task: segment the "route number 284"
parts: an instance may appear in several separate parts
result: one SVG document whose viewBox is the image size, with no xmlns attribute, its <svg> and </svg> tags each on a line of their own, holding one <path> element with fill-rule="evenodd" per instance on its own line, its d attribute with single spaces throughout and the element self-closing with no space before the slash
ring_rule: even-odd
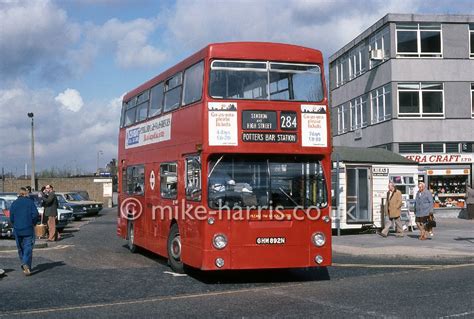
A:
<svg viewBox="0 0 474 319">
<path fill-rule="evenodd" d="M 280 126 L 282 130 L 296 130 L 297 128 L 297 119 L 296 112 L 281 112 L 280 117 Z"/>
</svg>

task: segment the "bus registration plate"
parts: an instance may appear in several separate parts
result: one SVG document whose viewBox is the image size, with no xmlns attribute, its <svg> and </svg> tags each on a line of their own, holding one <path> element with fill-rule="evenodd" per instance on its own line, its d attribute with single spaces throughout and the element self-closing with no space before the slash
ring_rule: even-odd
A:
<svg viewBox="0 0 474 319">
<path fill-rule="evenodd" d="M 256 240 L 256 244 L 259 245 L 284 245 L 286 242 L 286 238 L 284 237 L 257 237 Z"/>
</svg>

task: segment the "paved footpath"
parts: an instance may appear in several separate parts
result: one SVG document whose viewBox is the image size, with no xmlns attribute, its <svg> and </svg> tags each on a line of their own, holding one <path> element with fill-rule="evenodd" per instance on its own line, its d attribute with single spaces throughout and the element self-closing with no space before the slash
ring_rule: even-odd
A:
<svg viewBox="0 0 474 319">
<path fill-rule="evenodd" d="M 412 232 L 405 232 L 404 238 L 398 238 L 392 232 L 386 239 L 376 234 L 361 234 L 351 235 L 333 236 L 333 251 L 340 254 L 388 257 L 386 256 L 421 258 L 472 258 L 474 261 L 474 220 L 468 220 L 452 218 L 444 218 L 442 219 L 437 219 L 437 226 L 434 230 L 434 236 L 427 240 L 423 241 L 418 240 L 419 232 L 416 230 Z"/>
</svg>

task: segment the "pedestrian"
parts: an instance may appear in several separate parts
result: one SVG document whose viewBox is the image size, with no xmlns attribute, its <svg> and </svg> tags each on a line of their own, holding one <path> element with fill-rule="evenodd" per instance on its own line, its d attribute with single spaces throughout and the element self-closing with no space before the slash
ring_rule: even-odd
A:
<svg viewBox="0 0 474 319">
<path fill-rule="evenodd" d="M 21 261 L 21 267 L 25 275 L 28 276 L 31 274 L 32 260 L 33 249 L 35 241 L 35 234 L 34 227 L 37 222 L 39 214 L 35 205 L 28 197 L 28 191 L 23 186 L 20 190 L 19 196 L 12 204 L 10 208 L 10 220 L 13 226 L 19 257 Z"/>
<path fill-rule="evenodd" d="M 466 203 L 467 219 L 474 219 L 474 189 L 468 186 L 467 185 L 466 194 Z"/>
<path fill-rule="evenodd" d="M 431 212 L 432 215 L 434 205 L 433 201 L 433 197 L 430 191 L 426 189 L 426 183 L 420 182 L 418 186 L 419 190 L 416 196 L 415 202 L 415 206 L 416 224 L 420 231 L 419 240 L 427 240 L 427 234 L 425 226 L 429 218 Z"/>
<path fill-rule="evenodd" d="M 402 222 L 401 224 L 401 218 L 402 196 L 401 192 L 396 188 L 394 183 L 390 182 L 388 186 L 389 189 L 387 193 L 386 210 L 387 215 L 388 213 L 388 220 L 383 230 L 381 232 L 377 233 L 383 237 L 387 237 L 389 230 L 393 223 L 395 223 L 396 229 L 396 237 L 404 237 Z"/>
<path fill-rule="evenodd" d="M 58 213 L 58 201 L 55 194 L 54 189 L 52 185 L 46 185 L 45 190 L 43 202 L 44 206 L 44 215 L 48 218 L 47 222 L 48 226 L 48 241 L 57 241 L 56 220 Z"/>
</svg>

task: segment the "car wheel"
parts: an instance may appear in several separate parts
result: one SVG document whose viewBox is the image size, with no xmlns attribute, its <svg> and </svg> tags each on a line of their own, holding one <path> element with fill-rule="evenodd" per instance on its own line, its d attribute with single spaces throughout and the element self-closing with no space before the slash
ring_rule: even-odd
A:
<svg viewBox="0 0 474 319">
<path fill-rule="evenodd" d="M 181 238 L 179 232 L 178 226 L 176 223 L 171 226 L 168 238 L 167 244 L 168 258 L 168 262 L 173 271 L 177 273 L 184 273 L 184 266 L 181 260 L 182 250 Z"/>
<path fill-rule="evenodd" d="M 128 222 L 127 239 L 127 246 L 131 253 L 135 253 L 137 249 L 136 245 L 134 243 L 134 229 L 133 224 L 131 221 L 129 224 Z"/>
</svg>

